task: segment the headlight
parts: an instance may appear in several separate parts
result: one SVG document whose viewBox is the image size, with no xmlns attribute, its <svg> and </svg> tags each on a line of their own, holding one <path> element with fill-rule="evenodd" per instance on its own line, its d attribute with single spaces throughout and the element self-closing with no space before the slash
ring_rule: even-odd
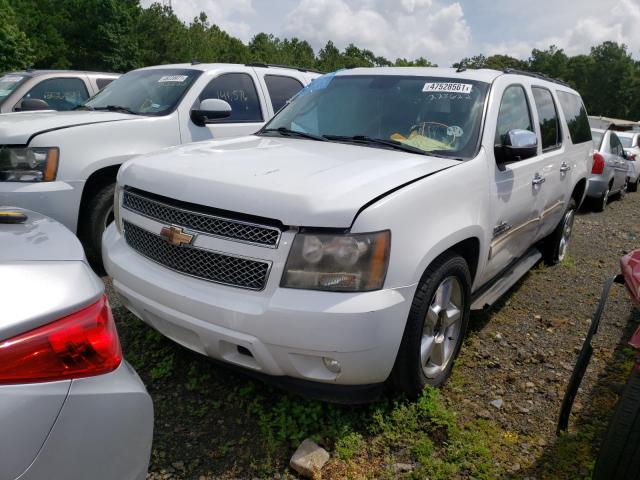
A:
<svg viewBox="0 0 640 480">
<path fill-rule="evenodd" d="M 120 234 L 122 234 L 122 226 L 120 220 L 120 199 L 122 187 L 116 184 L 114 192 L 114 203 L 113 207 L 114 221 L 117 229 Z"/>
<path fill-rule="evenodd" d="M 57 147 L 41 148 L 29 147 L 25 148 L 15 147 L 0 147 L 0 181 L 25 182 L 45 182 L 55 180 L 58 165 L 59 151 Z"/>
<path fill-rule="evenodd" d="M 300 233 L 296 235 L 288 258 L 281 284 L 282 287 L 347 292 L 367 291 L 381 289 L 386 275 L 390 246 L 390 231 L 356 234 L 314 234 Z"/>
</svg>

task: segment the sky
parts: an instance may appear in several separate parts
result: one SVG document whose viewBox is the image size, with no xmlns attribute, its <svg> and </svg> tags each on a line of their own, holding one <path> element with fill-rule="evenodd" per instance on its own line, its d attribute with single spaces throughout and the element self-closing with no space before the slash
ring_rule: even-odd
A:
<svg viewBox="0 0 640 480">
<path fill-rule="evenodd" d="M 422 56 L 441 66 L 448 66 L 464 57 L 480 54 L 505 54 L 519 58 L 527 58 L 533 48 L 545 49 L 554 43 L 570 55 L 589 52 L 590 47 L 607 40 L 625 43 L 635 58 L 640 58 L 640 0 L 351 0 L 172 0 L 172 6 L 177 15 L 187 23 L 204 10 L 210 21 L 247 43 L 255 34 L 262 32 L 271 33 L 281 38 L 297 37 L 308 41 L 316 52 L 331 39 L 340 50 L 352 43 L 394 61 L 398 57 L 413 59 Z M 147 6 L 156 0 L 141 0 L 142 5 Z"/>
</svg>

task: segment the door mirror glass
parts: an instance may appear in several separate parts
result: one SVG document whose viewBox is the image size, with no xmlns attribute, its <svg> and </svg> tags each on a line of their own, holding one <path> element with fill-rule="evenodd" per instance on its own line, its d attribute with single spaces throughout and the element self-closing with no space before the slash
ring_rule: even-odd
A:
<svg viewBox="0 0 640 480">
<path fill-rule="evenodd" d="M 213 99 L 205 99 L 200 102 L 200 108 L 191 110 L 191 118 L 194 124 L 200 126 L 204 126 L 209 121 L 228 117 L 232 114 L 232 109 L 229 103 L 221 99 Z"/>
<path fill-rule="evenodd" d="M 510 162 L 524 160 L 533 157 L 537 154 L 537 137 L 535 133 L 528 130 L 518 129 L 511 129 L 503 136 L 501 144 L 495 146 L 495 156 L 497 161 L 502 164 Z"/>
<path fill-rule="evenodd" d="M 30 98 L 32 99 L 23 99 L 15 109 L 15 111 L 28 111 L 47 110 L 51 110 L 51 108 L 47 102 L 41 99 L 36 99 Z"/>
</svg>

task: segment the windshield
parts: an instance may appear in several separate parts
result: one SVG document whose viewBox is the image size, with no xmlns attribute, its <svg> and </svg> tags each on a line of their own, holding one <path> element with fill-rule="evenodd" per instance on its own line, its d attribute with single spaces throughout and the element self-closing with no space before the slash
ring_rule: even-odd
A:
<svg viewBox="0 0 640 480">
<path fill-rule="evenodd" d="M 29 77 L 18 75 L 13 75 L 9 74 L 9 75 L 0 76 L 0 104 L 21 84 Z"/>
<path fill-rule="evenodd" d="M 593 130 L 591 130 L 592 134 L 592 139 L 596 150 L 599 150 L 602 140 L 604 133 L 599 131 Z"/>
<path fill-rule="evenodd" d="M 173 111 L 180 100 L 199 76 L 202 71 L 187 69 L 150 69 L 130 72 L 117 79 L 111 83 L 84 104 L 87 108 L 96 110 L 117 108 L 123 110 L 127 110 L 134 114 L 163 116 Z"/>
<path fill-rule="evenodd" d="M 632 137 L 623 136 L 619 134 L 618 135 L 618 136 L 624 148 L 629 148 L 631 147 Z"/>
<path fill-rule="evenodd" d="M 274 117 L 264 130 L 301 132 L 338 141 L 347 141 L 352 137 L 383 140 L 388 144 L 393 142 L 410 147 L 418 153 L 427 153 L 456 158 L 470 158 L 476 153 L 485 98 L 489 85 L 483 82 L 436 77 L 372 75 L 353 75 L 335 76 L 331 74 L 319 78 L 304 89 Z M 381 146 L 377 143 L 369 142 L 369 146 Z"/>
</svg>

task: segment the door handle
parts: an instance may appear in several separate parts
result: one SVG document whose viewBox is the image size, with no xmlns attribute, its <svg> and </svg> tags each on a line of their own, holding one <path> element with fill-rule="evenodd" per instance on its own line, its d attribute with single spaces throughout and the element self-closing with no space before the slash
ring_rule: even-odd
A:
<svg viewBox="0 0 640 480">
<path fill-rule="evenodd" d="M 560 170 L 561 173 L 565 173 L 571 170 L 571 167 L 565 162 L 564 161 L 561 165 Z"/>
<path fill-rule="evenodd" d="M 544 183 L 546 180 L 545 178 L 536 173 L 532 181 L 532 185 L 537 186 L 538 186 Z"/>
</svg>

